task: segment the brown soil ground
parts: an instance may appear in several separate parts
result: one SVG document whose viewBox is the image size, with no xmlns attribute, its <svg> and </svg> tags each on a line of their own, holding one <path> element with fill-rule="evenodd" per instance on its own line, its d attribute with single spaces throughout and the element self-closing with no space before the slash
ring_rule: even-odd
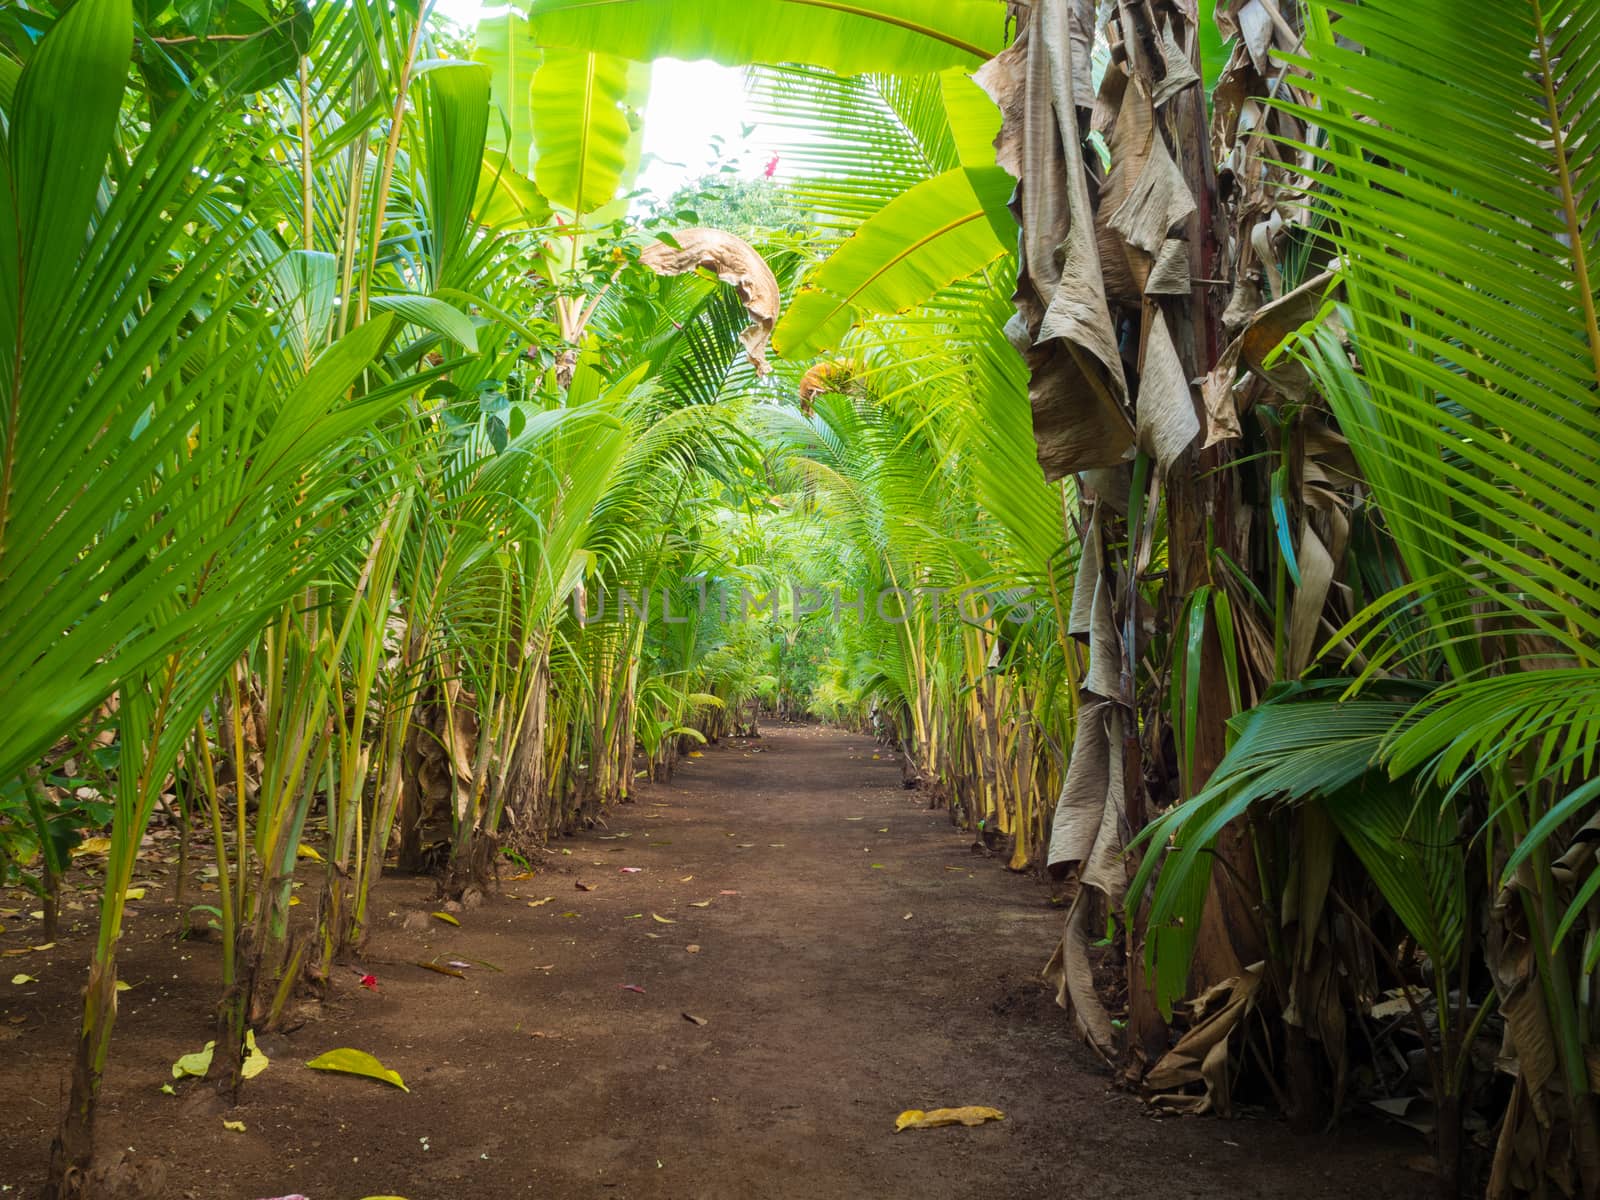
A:
<svg viewBox="0 0 1600 1200">
<path fill-rule="evenodd" d="M 1367 1124 L 1304 1140 L 1274 1121 L 1158 1118 L 1136 1098 L 1115 1089 L 1038 978 L 1061 918 L 1045 884 L 1009 873 L 900 784 L 897 763 L 859 735 L 787 725 L 709 749 L 668 784 L 645 788 L 602 829 L 559 843 L 535 870 L 448 925 L 425 915 L 437 906 L 429 879 L 385 879 L 375 899 L 379 928 L 363 961 L 344 970 L 316 1019 L 263 1045 L 274 1060 L 233 1110 L 197 1080 L 162 1094 L 173 1061 L 210 1037 L 217 947 L 173 936 L 180 918 L 152 864 L 151 902 L 136 904 L 121 975 L 135 986 L 124 994 L 100 1123 L 100 1146 L 166 1176 L 151 1196 L 243 1200 L 300 1193 L 312 1200 L 570 1198 L 1081 1197 L 1398 1200 L 1427 1194 L 1431 1181 L 1405 1168 L 1422 1144 Z M 0 1200 L 35 1195 L 62 1099 L 92 912 L 83 904 L 54 949 L 6 958 L 0 985 Z M 303 1060 L 341 1045 L 364 1048 L 401 1073 L 411 1090 L 304 1069 Z M 900 1110 L 974 1104 L 1004 1110 L 1001 1123 L 893 1133 Z M 28 944 L 27 913 L 1 921 L 0 950 Z M 414 965 L 433 958 L 475 963 L 454 979 Z M 378 976 L 376 993 L 359 986 L 362 970 Z"/>
</svg>

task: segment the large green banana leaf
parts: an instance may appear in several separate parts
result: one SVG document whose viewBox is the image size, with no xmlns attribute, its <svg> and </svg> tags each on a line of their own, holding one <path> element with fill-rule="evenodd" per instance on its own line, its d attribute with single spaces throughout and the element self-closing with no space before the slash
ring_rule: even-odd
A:
<svg viewBox="0 0 1600 1200">
<path fill-rule="evenodd" d="M 995 163 L 995 140 L 1001 129 L 1001 115 L 999 109 L 984 91 L 963 71 L 952 69 L 940 73 L 939 84 L 944 110 L 959 161 L 962 166 L 975 168 L 992 167 Z"/>
<path fill-rule="evenodd" d="M 1004 255 L 1015 238 L 1004 209 L 1014 181 L 1003 169 L 993 167 L 949 170 L 906 191 L 861 225 L 854 235 L 812 274 L 806 287 L 795 297 L 776 329 L 774 341 L 784 354 L 794 356 L 820 352 L 838 343 L 854 324 L 867 315 L 902 312 L 925 301 L 955 281 L 971 276 Z"/>
<path fill-rule="evenodd" d="M 532 80 L 544 58 L 526 19 L 508 12 L 481 20 L 477 26 L 475 59 L 491 68 L 491 114 L 487 142 L 491 150 L 504 152 L 511 167 L 524 176 L 531 172 L 533 140 L 531 102 Z"/>
<path fill-rule="evenodd" d="M 475 219 L 489 228 L 498 229 L 507 227 L 528 228 L 545 224 L 550 216 L 549 206 L 528 176 L 512 165 L 506 152 L 497 150 L 486 153 L 480 169 L 478 191 L 473 210 Z"/>
<path fill-rule="evenodd" d="M 553 206 L 577 217 L 594 211 L 611 202 L 618 191 L 636 172 L 640 142 L 634 135 L 639 122 L 635 109 L 642 104 L 648 85 L 644 69 L 616 55 L 570 50 L 548 50 L 532 84 L 529 112 L 532 123 L 535 183 Z"/>
<path fill-rule="evenodd" d="M 1000 0 L 849 0 L 698 0 L 690 18 L 680 0 L 534 0 L 529 13 L 541 45 L 601 50 L 640 60 L 667 57 L 714 60 L 729 65 L 804 61 L 848 74 L 870 71 L 922 74 L 954 66 L 974 68 L 1004 48 L 1007 8 Z"/>
</svg>

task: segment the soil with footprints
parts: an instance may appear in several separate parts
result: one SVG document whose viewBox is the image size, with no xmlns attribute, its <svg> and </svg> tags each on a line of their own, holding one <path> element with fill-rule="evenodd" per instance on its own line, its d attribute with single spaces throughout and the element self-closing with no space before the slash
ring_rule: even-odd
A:
<svg viewBox="0 0 1600 1200">
<path fill-rule="evenodd" d="M 609 813 L 605 827 L 556 841 L 527 871 L 508 869 L 499 892 L 441 922 L 431 879 L 386 877 L 373 896 L 376 929 L 363 959 L 338 967 L 328 996 L 294 1032 L 260 1039 L 272 1063 L 232 1107 L 197 1079 L 172 1084 L 171 1064 L 212 1036 L 219 947 L 176 935 L 184 920 L 161 852 L 143 869 L 148 899 L 131 903 L 118 1020 L 99 1126 L 104 1157 L 121 1163 L 107 1196 L 251 1200 L 300 1194 L 312 1200 L 649 1197 L 663 1200 L 894 1197 L 1296 1200 L 1399 1200 L 1429 1193 L 1433 1182 L 1413 1169 L 1425 1148 L 1414 1136 L 1356 1119 L 1327 1135 L 1302 1139 L 1274 1120 L 1157 1117 L 1082 1046 L 1040 975 L 1063 916 L 1047 883 L 1009 872 L 901 783 L 898 762 L 868 738 L 809 725 L 775 725 L 757 739 L 727 739 Z M 70 900 L 54 947 L 5 958 L 0 1004 L 0 1200 L 37 1197 L 61 1104 L 93 928 L 92 892 Z M 410 1090 L 304 1068 L 305 1061 L 337 1046 L 364 1049 L 401 1074 Z M 1003 1121 L 894 1133 L 902 1109 L 992 1105 Z M 21 893 L 0 897 L 0 950 L 42 941 Z"/>
</svg>

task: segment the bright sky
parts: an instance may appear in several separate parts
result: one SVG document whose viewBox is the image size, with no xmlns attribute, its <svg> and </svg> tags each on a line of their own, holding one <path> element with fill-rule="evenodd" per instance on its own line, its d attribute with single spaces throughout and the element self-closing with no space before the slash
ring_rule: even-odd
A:
<svg viewBox="0 0 1600 1200">
<path fill-rule="evenodd" d="M 766 162 L 760 148 L 744 143 L 742 125 L 749 120 L 741 70 L 706 62 L 685 62 L 667 59 L 655 63 L 649 102 L 645 112 L 644 165 L 638 185 L 664 197 L 705 172 L 719 157 L 712 141 L 719 136 L 723 139 L 721 154 L 734 158 L 744 175 L 754 174 Z M 505 6 L 478 0 L 436 0 L 434 10 L 471 30 L 481 15 L 505 11 Z"/>
</svg>

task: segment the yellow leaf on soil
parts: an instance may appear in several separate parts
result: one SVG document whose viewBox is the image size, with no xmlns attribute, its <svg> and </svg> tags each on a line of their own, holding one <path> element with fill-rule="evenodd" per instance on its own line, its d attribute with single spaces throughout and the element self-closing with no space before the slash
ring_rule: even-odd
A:
<svg viewBox="0 0 1600 1200">
<path fill-rule="evenodd" d="M 36 977 L 24 973 L 20 973 L 13 976 L 11 982 L 14 985 L 18 986 L 32 982 L 36 982 Z"/>
<path fill-rule="evenodd" d="M 111 839 L 107 837 L 93 837 L 85 839 L 70 851 L 72 856 L 78 856 L 107 853 L 111 847 Z"/>
<path fill-rule="evenodd" d="M 541 899 L 527 902 L 529 907 L 538 907 L 551 902 L 556 898 L 552 896 L 548 896 Z"/>
<path fill-rule="evenodd" d="M 437 911 L 430 914 L 435 918 L 453 926 L 459 926 L 460 922 L 456 917 L 446 912 L 441 911 Z"/>
<path fill-rule="evenodd" d="M 358 1075 L 388 1083 L 404 1091 L 409 1091 L 398 1073 L 384 1067 L 378 1059 L 366 1052 L 349 1048 L 340 1048 L 325 1053 L 307 1062 L 307 1066 L 314 1069 Z"/>
<path fill-rule="evenodd" d="M 215 1045 L 214 1041 L 208 1041 L 201 1051 L 181 1056 L 172 1066 L 172 1078 L 177 1079 L 190 1076 L 204 1078 L 211 1066 Z"/>
<path fill-rule="evenodd" d="M 697 908 L 708 908 L 712 903 L 711 899 L 706 901 L 696 902 L 691 902 L 689 906 Z"/>
<path fill-rule="evenodd" d="M 145 898 L 146 890 L 144 887 L 128 888 L 123 899 L 128 900 L 141 900 Z"/>
<path fill-rule="evenodd" d="M 240 1121 L 236 1121 L 224 1120 L 223 1125 L 224 1129 L 230 1131 L 240 1133 L 246 1132 L 246 1126 L 244 1122 Z"/>
<path fill-rule="evenodd" d="M 257 1047 L 254 1030 L 247 1030 L 245 1041 L 246 1054 L 241 1065 L 240 1074 L 243 1079 L 252 1079 L 264 1072 L 270 1064 L 270 1059 Z"/>
<path fill-rule="evenodd" d="M 693 875 L 688 875 L 690 876 L 681 877 L 678 882 L 688 882 L 692 881 L 694 877 Z"/>
<path fill-rule="evenodd" d="M 324 857 L 313 847 L 303 842 L 298 844 L 297 853 L 299 858 L 309 859 L 316 862 L 325 862 Z"/>
<path fill-rule="evenodd" d="M 664 924 L 669 924 L 676 923 L 674 919 L 664 917 L 652 911 L 651 916 L 654 921 Z"/>
<path fill-rule="evenodd" d="M 894 1123 L 896 1133 L 908 1128 L 924 1129 L 956 1124 L 976 1126 L 990 1120 L 1004 1120 L 1004 1114 L 997 1109 L 981 1106 L 965 1106 L 956 1108 L 943 1108 L 927 1111 L 913 1109 L 902 1112 Z"/>
</svg>

